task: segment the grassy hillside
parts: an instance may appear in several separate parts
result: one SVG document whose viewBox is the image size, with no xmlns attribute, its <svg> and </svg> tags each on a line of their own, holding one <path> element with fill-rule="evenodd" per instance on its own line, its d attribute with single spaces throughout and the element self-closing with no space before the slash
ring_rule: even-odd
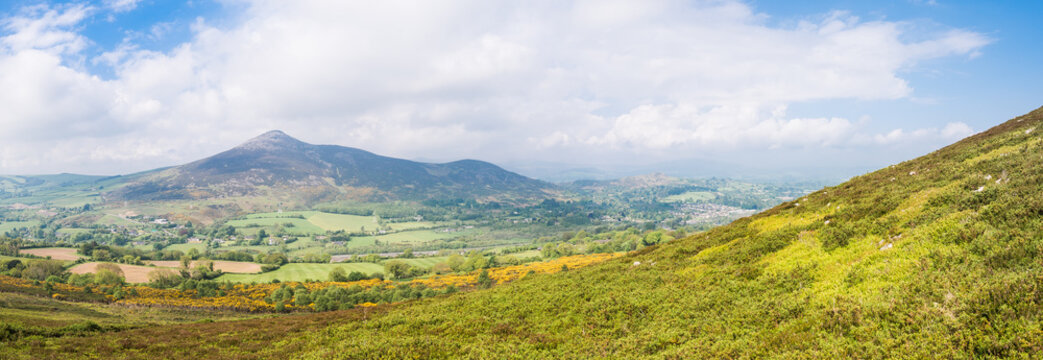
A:
<svg viewBox="0 0 1043 360">
<path fill-rule="evenodd" d="M 601 265 L 561 275 L 527 279 L 510 286 L 407 306 L 372 321 L 348 323 L 304 339 L 309 356 L 319 358 L 335 353 L 377 358 L 388 351 L 396 356 L 447 357 L 586 357 L 611 356 L 690 357 L 885 357 L 900 354 L 912 357 L 1030 356 L 1043 350 L 1043 332 L 1040 327 L 1043 305 L 1043 220 L 1043 138 L 1037 128 L 1043 121 L 1043 108 L 921 158 L 890 167 L 820 191 L 727 226 Z"/>
<path fill-rule="evenodd" d="M 297 358 L 883 358 L 930 358 L 1035 357 L 1043 348 L 1043 163 L 1043 108 L 931 154 L 864 175 L 722 227 L 582 269 L 528 277 L 508 285 L 485 290 L 414 301 L 372 313 L 346 312 L 345 319 L 320 331 L 294 332 L 245 357 L 287 356 Z M 228 325 L 194 325 L 190 328 L 174 326 L 104 335 L 96 342 L 76 338 L 13 346 L 27 355 L 62 354 L 75 345 L 134 356 L 170 348 L 190 349 L 199 337 L 221 338 L 222 353 L 239 357 L 238 347 L 253 348 L 252 340 L 241 340 Z M 122 348 L 112 345 L 117 335 L 131 340 L 146 335 L 156 340 L 144 348 Z M 191 331 L 190 339 L 171 336 Z"/>
</svg>

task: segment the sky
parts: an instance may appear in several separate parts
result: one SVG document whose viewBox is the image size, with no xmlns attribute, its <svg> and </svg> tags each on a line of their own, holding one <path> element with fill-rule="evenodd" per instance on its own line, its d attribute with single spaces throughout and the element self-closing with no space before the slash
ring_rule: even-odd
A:
<svg viewBox="0 0 1043 360">
<path fill-rule="evenodd" d="M 0 138 L 0 174 L 73 173 L 115 175 L 186 163 L 225 150 L 274 128 L 307 142 L 357 147 L 387 156 L 435 162 L 469 159 L 490 161 L 523 174 L 551 180 L 630 175 L 652 171 L 681 176 L 842 179 L 922 155 L 1043 105 L 1039 84 L 1043 82 L 1043 32 L 1037 25 L 1043 2 L 915 0 L 880 2 L 850 1 L 486 1 L 136 0 L 54 1 L 0 1 Z"/>
</svg>

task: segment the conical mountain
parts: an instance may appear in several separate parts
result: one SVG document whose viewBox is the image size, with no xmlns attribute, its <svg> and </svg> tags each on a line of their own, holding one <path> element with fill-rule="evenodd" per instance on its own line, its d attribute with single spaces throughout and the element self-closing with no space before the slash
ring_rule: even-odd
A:
<svg viewBox="0 0 1043 360">
<path fill-rule="evenodd" d="M 554 187 L 550 184 L 523 176 L 482 161 L 466 160 L 441 164 L 425 163 L 387 157 L 354 148 L 331 145 L 313 145 L 298 140 L 280 131 L 276 130 L 265 133 L 229 150 L 204 159 L 158 172 L 151 176 L 147 176 L 117 193 L 125 198 L 146 200 L 196 198 L 229 196 L 269 195 L 273 192 L 284 193 L 300 190 L 312 194 L 333 194 L 364 191 L 377 199 L 477 198 L 543 198 Z"/>
</svg>

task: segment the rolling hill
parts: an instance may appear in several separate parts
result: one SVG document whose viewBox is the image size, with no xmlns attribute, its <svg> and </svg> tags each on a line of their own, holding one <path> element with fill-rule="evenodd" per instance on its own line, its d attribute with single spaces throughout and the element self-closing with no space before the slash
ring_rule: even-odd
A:
<svg viewBox="0 0 1043 360">
<path fill-rule="evenodd" d="M 489 163 L 475 160 L 464 160 L 440 164 L 416 162 L 377 155 L 360 149 L 331 145 L 315 145 L 304 143 L 277 130 L 265 133 L 225 152 L 184 165 L 150 171 L 127 178 L 127 183 L 103 195 L 112 200 L 138 200 L 142 201 L 196 199 L 244 196 L 264 196 L 289 193 L 297 197 L 307 197 L 331 200 L 343 196 L 363 197 L 374 200 L 448 198 L 502 199 L 529 198 L 542 198 L 554 191 L 553 185 L 511 172 Z"/>
<path fill-rule="evenodd" d="M 927 155 L 851 179 L 713 230 L 642 250 L 602 264 L 551 275 L 532 275 L 513 283 L 484 290 L 348 312 L 257 320 L 237 326 L 233 323 L 196 324 L 123 331 L 86 338 L 68 338 L 20 343 L 12 347 L 27 357 L 102 354 L 119 357 L 188 356 L 256 358 L 662 358 L 1032 358 L 1043 352 L 1043 141 L 1043 107 Z M 283 336 L 261 340 L 244 335 L 266 323 L 282 325 Z"/>
</svg>

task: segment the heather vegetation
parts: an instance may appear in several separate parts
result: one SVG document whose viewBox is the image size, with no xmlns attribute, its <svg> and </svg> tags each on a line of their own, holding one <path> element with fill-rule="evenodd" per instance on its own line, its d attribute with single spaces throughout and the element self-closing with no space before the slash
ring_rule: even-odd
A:
<svg viewBox="0 0 1043 360">
<path fill-rule="evenodd" d="M 620 260 L 557 275 L 528 278 L 505 287 L 408 304 L 368 321 L 342 323 L 323 333 L 283 341 L 288 346 L 303 343 L 305 357 L 320 358 L 340 353 L 359 358 L 394 357 L 548 358 L 553 357 L 782 358 L 882 358 L 902 354 L 911 358 L 1033 357 L 1043 351 L 1043 337 L 1038 330 L 1043 269 L 1040 257 L 1043 204 L 1041 197 L 1043 146 L 1037 127 L 1043 125 L 1041 109 L 923 157 L 886 168 L 819 191 L 726 226 L 632 253 Z"/>
</svg>

